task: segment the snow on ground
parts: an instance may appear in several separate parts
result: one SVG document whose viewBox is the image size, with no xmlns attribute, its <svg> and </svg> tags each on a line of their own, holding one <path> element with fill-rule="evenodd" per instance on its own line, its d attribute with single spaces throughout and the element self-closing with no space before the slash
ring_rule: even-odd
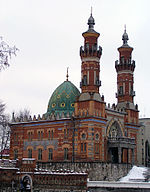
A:
<svg viewBox="0 0 150 192">
<path fill-rule="evenodd" d="M 133 168 L 131 169 L 127 175 L 127 176 L 124 177 L 119 180 L 121 182 L 134 182 L 132 181 L 136 182 L 140 182 L 145 181 L 145 176 L 144 175 L 147 170 L 147 168 L 145 167 L 141 167 L 133 166 Z"/>
</svg>

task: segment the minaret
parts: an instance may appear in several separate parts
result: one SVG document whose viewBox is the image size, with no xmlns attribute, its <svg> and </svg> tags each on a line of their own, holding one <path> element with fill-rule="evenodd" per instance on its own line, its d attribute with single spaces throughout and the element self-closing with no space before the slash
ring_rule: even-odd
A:
<svg viewBox="0 0 150 192">
<path fill-rule="evenodd" d="M 106 112 L 105 107 L 104 96 L 101 96 L 99 92 L 99 88 L 101 84 L 99 75 L 100 71 L 100 58 L 102 54 L 102 48 L 98 44 L 98 37 L 101 35 L 95 31 L 94 28 L 95 22 L 93 17 L 92 12 L 88 20 L 88 30 L 82 34 L 84 41 L 84 46 L 80 46 L 81 68 L 81 81 L 80 85 L 81 89 L 81 94 L 77 99 L 75 103 L 75 112 L 74 116 L 77 120 L 75 125 L 77 130 L 75 140 L 75 156 L 76 160 L 85 161 L 104 161 L 106 158 L 106 154 L 104 153 L 105 149 L 105 142 L 104 137 L 101 137 L 105 131 L 106 121 L 107 123 L 106 116 Z M 95 137 L 96 133 L 98 137 L 98 142 L 95 142 Z"/>
<path fill-rule="evenodd" d="M 100 34 L 94 30 L 94 28 L 95 22 L 91 12 L 91 14 L 88 20 L 88 30 L 81 35 L 84 37 L 84 46 L 80 46 L 81 67 L 81 81 L 80 83 L 81 93 L 77 100 L 75 104 L 75 115 L 78 116 L 87 116 L 85 115 L 92 116 L 98 116 L 105 117 L 105 109 L 104 96 L 101 97 L 100 93 L 99 92 L 99 87 L 101 86 L 100 75 L 99 77 L 100 71 L 100 58 L 102 54 L 102 49 L 98 44 L 98 38 Z"/>
<path fill-rule="evenodd" d="M 99 62 L 102 52 L 102 48 L 99 46 L 98 48 L 98 37 L 101 35 L 95 31 L 94 28 L 95 22 L 91 12 L 90 18 L 88 19 L 88 23 L 87 23 L 89 27 L 87 31 L 82 34 L 82 35 L 84 38 L 84 46 L 81 46 L 80 49 L 80 55 L 82 63 L 81 68 L 81 81 L 80 86 L 82 90 L 82 93 L 99 93 L 99 88 L 101 84 L 101 82 L 99 77 L 100 67 Z"/>
<path fill-rule="evenodd" d="M 133 104 L 134 102 L 135 91 L 134 90 L 134 79 L 133 75 L 135 67 L 135 62 L 136 61 L 132 60 L 132 54 L 133 48 L 128 45 L 128 39 L 129 41 L 128 35 L 126 32 L 126 28 L 125 28 L 123 36 L 122 35 L 123 44 L 122 46 L 118 48 L 119 54 L 119 62 L 118 59 L 115 63 L 115 66 L 117 74 L 117 91 L 116 95 L 118 102 L 118 107 L 120 106 L 125 107 L 126 104 Z"/>
</svg>

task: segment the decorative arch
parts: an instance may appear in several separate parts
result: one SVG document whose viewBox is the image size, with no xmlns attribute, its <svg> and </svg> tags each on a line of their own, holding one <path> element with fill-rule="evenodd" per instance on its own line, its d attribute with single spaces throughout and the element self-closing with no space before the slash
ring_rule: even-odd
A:
<svg viewBox="0 0 150 192">
<path fill-rule="evenodd" d="M 124 136 L 124 133 L 122 125 L 120 121 L 116 119 L 114 119 L 114 118 L 110 120 L 107 127 L 106 136 L 108 137 L 111 130 L 113 126 L 116 127 L 117 131 L 119 131 L 120 136 Z"/>
<path fill-rule="evenodd" d="M 36 145 L 36 150 L 40 149 L 40 147 L 43 151 L 44 150 L 44 146 L 42 145 L 38 145 L 37 147 Z"/>
<path fill-rule="evenodd" d="M 50 147 L 51 148 L 54 150 L 54 146 L 52 145 L 48 145 L 47 147 L 47 151 Z"/>
<path fill-rule="evenodd" d="M 32 177 L 30 175 L 26 174 L 22 176 L 21 181 L 22 182 L 26 181 L 25 180 L 29 181 L 30 187 L 32 192 L 33 181 L 32 183 Z"/>
<path fill-rule="evenodd" d="M 86 132 L 84 131 L 83 130 L 80 134 L 80 140 L 86 140 L 87 136 Z M 85 134 L 85 138 L 83 139 L 82 135 L 83 137 L 83 134 Z"/>
<path fill-rule="evenodd" d="M 62 144 L 62 149 L 66 148 L 70 149 L 70 145 L 68 144 L 64 144 L 63 146 Z"/>
<path fill-rule="evenodd" d="M 27 150 L 30 149 L 34 150 L 33 146 L 29 145 L 28 147 L 27 145 Z"/>
</svg>

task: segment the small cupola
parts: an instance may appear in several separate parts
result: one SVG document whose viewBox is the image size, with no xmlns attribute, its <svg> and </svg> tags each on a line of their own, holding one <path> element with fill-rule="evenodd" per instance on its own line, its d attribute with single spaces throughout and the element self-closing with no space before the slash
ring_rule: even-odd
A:
<svg viewBox="0 0 150 192">
<path fill-rule="evenodd" d="M 123 45 L 126 45 L 127 47 L 128 43 L 128 39 L 129 41 L 128 34 L 126 32 L 126 25 L 125 27 L 124 34 L 122 35 Z"/>
<path fill-rule="evenodd" d="M 89 25 L 89 29 L 94 29 L 95 21 L 92 15 L 92 12 L 88 20 L 88 22 L 87 24 Z"/>
</svg>

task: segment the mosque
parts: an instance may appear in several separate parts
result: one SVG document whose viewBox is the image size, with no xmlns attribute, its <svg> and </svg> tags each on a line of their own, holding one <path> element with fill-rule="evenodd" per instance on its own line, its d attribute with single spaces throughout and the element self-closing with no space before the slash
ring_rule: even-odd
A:
<svg viewBox="0 0 150 192">
<path fill-rule="evenodd" d="M 138 106 L 134 104 L 134 98 L 135 94 L 134 87 L 134 76 L 135 62 L 132 58 L 132 54 L 133 48 L 128 45 L 128 35 L 125 28 L 122 38 L 123 44 L 118 48 L 119 58 L 115 63 L 115 67 L 117 75 L 117 94 L 116 92 L 117 103 L 111 106 L 106 104 L 103 94 L 101 96 L 99 89 L 101 85 L 100 76 L 100 60 L 102 53 L 102 47 L 98 45 L 98 39 L 100 35 L 94 28 L 95 22 L 92 13 L 88 21 L 88 30 L 82 34 L 84 41 L 84 45 L 80 47 L 81 67 L 81 80 L 80 85 L 81 91 L 71 82 L 68 79 L 68 73 L 65 80 L 61 85 L 56 88 L 49 100 L 47 111 L 42 116 L 19 119 L 13 118 L 11 125 L 10 152 L 10 159 L 34 158 L 38 162 L 96 162 L 126 164 L 137 162 L 137 136 L 139 128 L 139 115 Z"/>
</svg>

